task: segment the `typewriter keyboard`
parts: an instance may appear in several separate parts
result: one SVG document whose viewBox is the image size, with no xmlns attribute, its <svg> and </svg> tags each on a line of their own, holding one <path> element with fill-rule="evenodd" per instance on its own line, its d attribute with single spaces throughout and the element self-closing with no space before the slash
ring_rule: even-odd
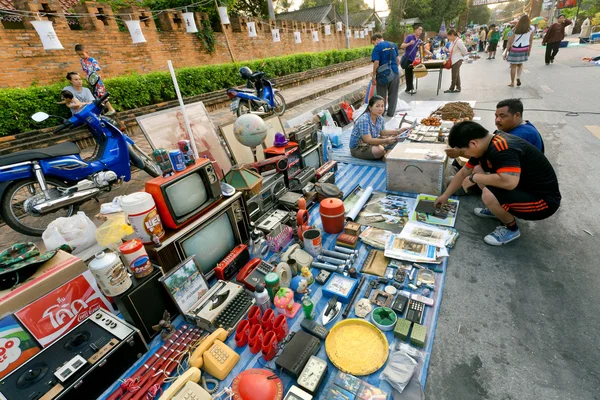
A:
<svg viewBox="0 0 600 400">
<path fill-rule="evenodd" d="M 234 298 L 223 310 L 216 319 L 214 324 L 216 328 L 220 327 L 226 330 L 234 328 L 239 321 L 246 315 L 249 309 L 255 302 L 253 296 L 244 290 L 236 294 Z"/>
</svg>

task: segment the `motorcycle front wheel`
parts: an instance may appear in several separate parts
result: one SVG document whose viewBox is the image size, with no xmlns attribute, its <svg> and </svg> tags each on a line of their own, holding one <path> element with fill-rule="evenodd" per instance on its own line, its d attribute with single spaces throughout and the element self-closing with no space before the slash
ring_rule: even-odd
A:
<svg viewBox="0 0 600 400">
<path fill-rule="evenodd" d="M 136 144 L 130 145 L 129 143 L 128 147 L 130 156 L 131 163 L 140 169 L 141 169 L 154 178 L 162 175 L 162 171 L 157 163 L 151 158 L 140 148 Z"/>
<path fill-rule="evenodd" d="M 274 109 L 275 113 L 279 116 L 281 116 L 285 113 L 286 109 L 286 103 L 284 98 L 278 91 L 274 96 L 274 102 L 275 104 Z"/>
<path fill-rule="evenodd" d="M 1 203 L 1 214 L 4 221 L 8 226 L 17 232 L 31 236 L 41 236 L 49 223 L 60 217 L 69 217 L 77 213 L 78 209 L 78 205 L 71 205 L 65 208 L 52 212 L 38 216 L 28 213 L 25 209 L 25 201 L 29 198 L 38 195 L 42 196 L 43 193 L 36 179 L 31 178 L 26 180 L 17 181 L 8 186 L 3 196 Z M 53 178 L 46 178 L 46 182 L 48 190 L 57 189 L 63 189 L 69 186 L 65 183 Z"/>
<path fill-rule="evenodd" d="M 239 117 L 242 115 L 250 113 L 252 111 L 251 106 L 249 101 L 247 100 L 242 99 L 239 103 L 237 110 L 237 116 Z"/>
</svg>

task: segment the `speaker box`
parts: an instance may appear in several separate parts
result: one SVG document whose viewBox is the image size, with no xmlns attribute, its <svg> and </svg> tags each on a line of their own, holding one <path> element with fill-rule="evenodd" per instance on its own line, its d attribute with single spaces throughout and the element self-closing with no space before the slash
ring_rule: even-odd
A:
<svg viewBox="0 0 600 400">
<path fill-rule="evenodd" d="M 122 314 L 125 320 L 139 329 L 147 343 L 151 341 L 153 337 L 159 333 L 153 330 L 152 326 L 157 325 L 162 318 L 165 310 L 169 312 L 172 320 L 178 315 L 179 311 L 176 305 L 165 289 L 163 285 L 159 280 L 163 275 L 162 269 L 154 264 L 154 269 L 152 273 L 145 277 L 139 279 L 132 277 L 133 285 L 127 291 L 120 295 L 113 298 L 119 310 Z"/>
</svg>

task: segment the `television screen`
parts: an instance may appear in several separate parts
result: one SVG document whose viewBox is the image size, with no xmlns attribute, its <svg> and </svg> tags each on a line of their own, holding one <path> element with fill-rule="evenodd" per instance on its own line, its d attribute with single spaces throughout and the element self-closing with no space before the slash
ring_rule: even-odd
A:
<svg viewBox="0 0 600 400">
<path fill-rule="evenodd" d="M 227 213 L 224 213 L 216 219 L 188 238 L 184 240 L 181 244 L 186 257 L 194 255 L 195 261 L 205 275 L 211 272 L 220 261 L 235 247 L 236 243 L 233 230 Z"/>
<path fill-rule="evenodd" d="M 320 168 L 320 158 L 318 149 L 316 149 L 307 154 L 303 157 L 304 165 L 306 167 L 312 167 L 316 169 Z"/>
<path fill-rule="evenodd" d="M 199 173 L 193 173 L 188 175 L 168 186 L 165 190 L 166 198 L 171 206 L 175 218 L 179 219 L 196 210 L 202 206 L 208 200 L 208 195 L 205 186 Z"/>
</svg>

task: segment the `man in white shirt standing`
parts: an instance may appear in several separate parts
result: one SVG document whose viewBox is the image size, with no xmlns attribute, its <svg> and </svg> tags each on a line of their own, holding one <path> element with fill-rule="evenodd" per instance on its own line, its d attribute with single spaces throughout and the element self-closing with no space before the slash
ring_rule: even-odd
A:
<svg viewBox="0 0 600 400">
<path fill-rule="evenodd" d="M 463 62 L 463 58 L 468 52 L 466 47 L 463 42 L 460 38 L 455 30 L 450 30 L 448 33 L 448 38 L 451 44 L 450 51 L 450 58 L 452 65 L 451 73 L 452 79 L 451 85 L 449 90 L 444 91 L 444 93 L 457 93 L 461 92 L 460 69 Z"/>
</svg>

